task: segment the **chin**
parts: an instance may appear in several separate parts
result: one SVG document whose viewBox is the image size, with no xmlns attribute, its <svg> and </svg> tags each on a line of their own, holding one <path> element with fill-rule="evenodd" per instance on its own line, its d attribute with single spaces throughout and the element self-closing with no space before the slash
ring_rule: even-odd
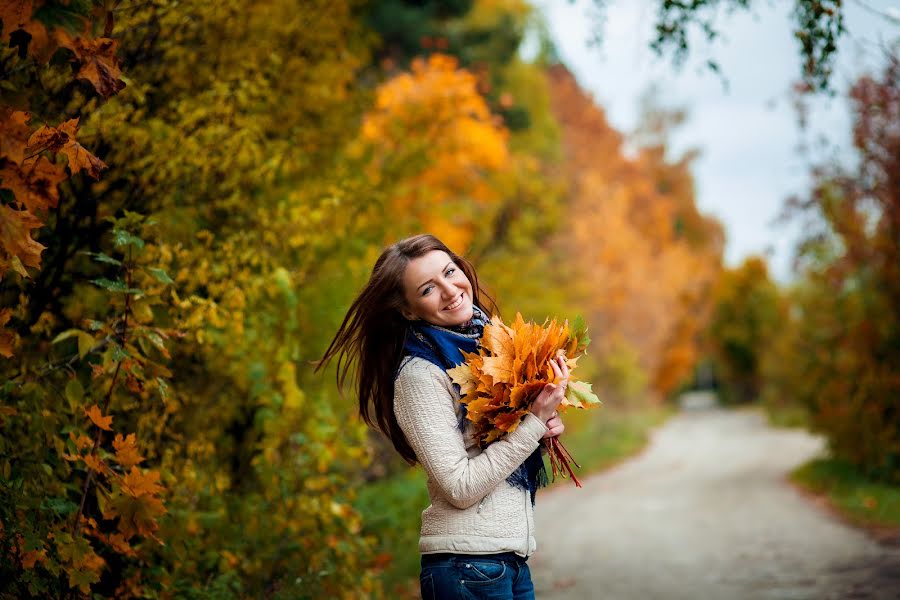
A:
<svg viewBox="0 0 900 600">
<path fill-rule="evenodd" d="M 474 315 L 474 311 L 472 305 L 470 304 L 467 309 L 462 312 L 453 323 L 455 325 L 461 325 L 465 323 L 471 319 Z"/>
</svg>

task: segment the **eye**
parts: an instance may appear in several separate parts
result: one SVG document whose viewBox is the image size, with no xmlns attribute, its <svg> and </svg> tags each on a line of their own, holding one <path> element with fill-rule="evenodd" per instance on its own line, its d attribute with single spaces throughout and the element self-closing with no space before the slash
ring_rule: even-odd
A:
<svg viewBox="0 0 900 600">
<path fill-rule="evenodd" d="M 452 267 L 448 269 L 445 275 L 449 277 L 450 276 L 456 271 L 456 270 L 457 269 Z"/>
<path fill-rule="evenodd" d="M 423 291 L 421 294 L 423 296 L 428 294 L 431 290 L 433 286 L 427 286 Z"/>
</svg>

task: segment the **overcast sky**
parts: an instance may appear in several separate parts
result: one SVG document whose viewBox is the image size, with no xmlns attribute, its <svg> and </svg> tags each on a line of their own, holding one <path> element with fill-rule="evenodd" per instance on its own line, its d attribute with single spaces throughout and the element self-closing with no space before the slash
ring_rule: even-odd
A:
<svg viewBox="0 0 900 600">
<path fill-rule="evenodd" d="M 723 12 L 718 22 L 723 36 L 711 45 L 698 37 L 687 62 L 677 71 L 669 58 L 658 59 L 649 46 L 658 0 L 607 0 L 601 46 L 587 43 L 598 23 L 591 0 L 534 0 L 544 14 L 561 58 L 606 112 L 612 125 L 624 133 L 633 130 L 639 122 L 640 98 L 652 84 L 660 88 L 659 101 L 664 107 L 683 108 L 689 112 L 689 120 L 672 135 L 671 147 L 675 155 L 692 147 L 702 151 L 694 166 L 699 209 L 720 219 L 727 231 L 726 261 L 732 266 L 751 254 L 767 254 L 773 274 L 781 281 L 788 281 L 793 247 L 798 235 L 797 226 L 772 225 L 788 196 L 808 190 L 809 163 L 826 155 L 849 157 L 850 116 L 845 92 L 857 75 L 881 64 L 878 46 L 900 37 L 900 26 L 865 8 L 869 7 L 900 17 L 900 0 L 847 0 L 845 22 L 849 34 L 841 40 L 834 84 L 839 93 L 834 99 L 819 97 L 813 104 L 810 132 L 801 133 L 789 90 L 800 74 L 798 47 L 792 36 L 791 0 L 756 0 L 752 11 Z M 725 89 L 720 78 L 702 66 L 710 56 L 716 59 L 729 86 Z M 803 141 L 812 151 L 807 157 L 796 150 Z M 819 143 L 823 132 L 830 141 L 826 151 Z"/>
</svg>

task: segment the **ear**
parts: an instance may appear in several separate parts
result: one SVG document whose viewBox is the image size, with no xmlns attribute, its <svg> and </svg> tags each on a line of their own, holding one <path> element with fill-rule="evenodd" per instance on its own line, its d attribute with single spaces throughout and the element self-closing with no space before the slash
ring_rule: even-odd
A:
<svg viewBox="0 0 900 600">
<path fill-rule="evenodd" d="M 401 314 L 406 320 L 413 321 L 419 320 L 418 317 L 407 308 L 403 308 L 399 310 Z"/>
</svg>

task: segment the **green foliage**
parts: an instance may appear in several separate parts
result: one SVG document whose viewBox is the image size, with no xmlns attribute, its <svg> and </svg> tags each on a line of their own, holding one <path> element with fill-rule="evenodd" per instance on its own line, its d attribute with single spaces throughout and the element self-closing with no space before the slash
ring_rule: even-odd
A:
<svg viewBox="0 0 900 600">
<path fill-rule="evenodd" d="M 769 279 L 765 262 L 759 258 L 748 258 L 740 266 L 722 273 L 715 289 L 713 312 L 708 332 L 709 341 L 721 383 L 721 398 L 727 402 L 743 403 L 758 399 L 763 383 L 761 368 L 761 363 L 767 353 L 771 352 L 774 339 L 786 316 L 777 286 Z"/>
<path fill-rule="evenodd" d="M 832 458 L 824 458 L 811 461 L 796 469 L 791 475 L 791 479 L 804 488 L 814 493 L 824 495 L 832 506 L 853 522 L 865 526 L 900 527 L 900 490 L 897 486 L 871 480 L 861 475 L 858 468 L 853 464 L 843 460 Z"/>
</svg>

